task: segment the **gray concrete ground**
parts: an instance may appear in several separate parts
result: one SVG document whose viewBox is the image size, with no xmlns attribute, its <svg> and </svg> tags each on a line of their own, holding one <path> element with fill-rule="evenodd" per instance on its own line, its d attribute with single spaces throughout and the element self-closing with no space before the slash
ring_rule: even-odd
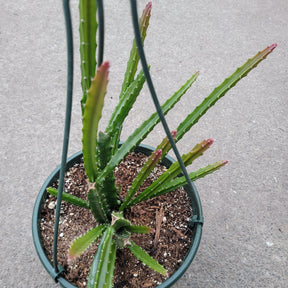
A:
<svg viewBox="0 0 288 288">
<path fill-rule="evenodd" d="M 215 174 L 196 182 L 202 201 L 205 219 L 203 238 L 196 258 L 184 276 L 174 287 L 216 288 L 229 287 L 285 288 L 288 284 L 287 268 L 288 264 L 288 231 L 287 218 L 288 204 L 287 193 L 288 187 L 287 174 L 288 138 L 287 123 L 288 103 L 287 98 L 288 4 L 287 0 L 199 1 L 174 1 L 154 0 L 153 13 L 145 47 L 156 89 L 162 102 L 187 80 L 195 71 L 200 70 L 200 75 L 197 81 L 167 118 L 172 129 L 218 84 L 258 51 L 275 42 L 279 45 L 272 54 L 244 79 L 199 122 L 178 145 L 181 152 L 185 152 L 194 144 L 206 138 L 213 138 L 216 143 L 194 167 L 227 158 L 230 164 Z M 66 48 L 61 1 L 0 1 L 1 54 L 0 59 L 1 103 L 0 107 L 1 131 L 0 143 L 1 195 L 0 287 L 13 288 L 59 287 L 51 279 L 41 265 L 33 246 L 31 231 L 31 218 L 34 201 L 43 182 L 60 161 L 63 130 L 66 77 Z M 105 0 L 106 24 L 105 59 L 111 62 L 110 80 L 103 121 L 107 121 L 109 113 L 116 104 L 131 40 L 132 30 L 128 1 Z M 72 1 L 75 30 L 75 88 L 70 148 L 69 155 L 81 149 L 81 120 L 79 102 L 81 96 L 79 78 L 77 1 Z M 140 98 L 125 126 L 122 139 L 126 138 L 133 128 L 154 110 L 147 88 Z M 163 134 L 160 124 L 144 143 L 154 145 Z M 142 7 L 146 1 L 139 1 Z"/>
</svg>

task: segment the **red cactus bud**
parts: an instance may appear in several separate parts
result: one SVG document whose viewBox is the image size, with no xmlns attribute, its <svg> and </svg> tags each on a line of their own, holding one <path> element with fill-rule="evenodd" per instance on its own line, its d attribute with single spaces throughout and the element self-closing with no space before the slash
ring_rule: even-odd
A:
<svg viewBox="0 0 288 288">
<path fill-rule="evenodd" d="M 100 81 L 104 81 L 104 80 L 108 81 L 109 70 L 110 66 L 109 62 L 105 62 L 97 69 L 97 73 L 96 73 L 94 78 L 93 81 L 96 81 L 97 78 L 97 76 Z"/>
<path fill-rule="evenodd" d="M 202 142 L 202 147 L 206 147 L 209 148 L 214 142 L 214 140 L 212 139 L 208 139 Z"/>
<path fill-rule="evenodd" d="M 159 149 L 155 151 L 155 155 L 156 157 L 160 157 L 162 155 L 162 151 L 163 150 Z"/>
<path fill-rule="evenodd" d="M 177 135 L 177 131 L 176 130 L 172 130 L 174 131 L 171 131 L 171 135 L 174 140 L 175 140 Z"/>
<path fill-rule="evenodd" d="M 151 10 L 152 8 L 152 2 L 150 2 L 152 1 L 148 2 L 146 6 L 144 11 L 146 12 L 147 10 Z"/>
<path fill-rule="evenodd" d="M 104 69 L 108 70 L 110 67 L 110 65 L 108 61 L 105 62 L 100 66 L 104 68 L 102 69 Z"/>
<path fill-rule="evenodd" d="M 108 61 L 106 62 L 105 62 L 99 67 L 98 71 L 103 71 L 101 72 L 107 73 L 107 78 L 108 76 L 110 65 Z"/>
<path fill-rule="evenodd" d="M 150 15 L 151 17 L 152 2 L 148 2 L 148 3 L 144 9 L 142 15 L 140 19 L 140 27 L 142 27 L 141 29 L 141 33 L 142 37 L 145 35 L 146 35 L 146 30 L 149 23 Z M 142 33 L 143 33 L 145 34 L 142 35 Z M 146 29 L 145 27 L 146 25 Z"/>
<path fill-rule="evenodd" d="M 158 149 L 154 151 L 152 155 L 152 159 L 150 160 L 155 161 L 156 159 L 156 161 L 160 160 L 162 154 L 162 150 L 160 149 Z"/>
<path fill-rule="evenodd" d="M 271 45 L 267 48 L 271 51 L 272 51 L 277 47 L 277 43 Z"/>
</svg>

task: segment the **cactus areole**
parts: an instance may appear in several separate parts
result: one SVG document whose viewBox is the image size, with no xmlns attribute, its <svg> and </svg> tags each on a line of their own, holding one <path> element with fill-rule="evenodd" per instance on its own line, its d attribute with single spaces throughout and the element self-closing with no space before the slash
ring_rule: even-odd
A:
<svg viewBox="0 0 288 288">
<path fill-rule="evenodd" d="M 39 193 L 35 203 L 32 220 L 32 228 L 34 244 L 38 255 L 43 265 L 47 271 L 52 277 L 54 279 L 60 283 L 62 287 L 71 288 L 77 287 L 66 280 L 63 273 L 62 274 L 63 268 L 59 267 L 60 274 L 56 274 L 52 264 L 45 252 L 43 245 L 43 240 L 41 236 L 41 230 L 40 226 L 41 218 L 41 211 L 49 194 L 47 192 L 47 188 L 49 187 L 59 179 L 59 175 L 60 165 L 52 172 L 43 185 Z M 193 190 L 189 190 L 189 187 L 185 186 L 185 190 L 190 200 L 190 204 L 194 215 L 191 219 L 189 226 L 192 231 L 192 235 L 191 244 L 185 258 L 178 269 L 165 281 L 157 286 L 163 288 L 172 286 L 185 272 L 191 263 L 196 254 L 201 239 L 202 229 L 202 221 L 198 221 L 199 210 L 201 212 L 201 203 L 195 186 L 193 184 Z M 83 156 L 82 151 L 74 155 L 67 160 L 67 170 L 71 167 L 80 162 Z M 135 152 L 140 152 L 146 155 L 151 155 L 154 149 L 151 147 L 145 145 L 141 145 L 135 148 Z M 163 165 L 170 167 L 174 161 L 171 157 L 167 156 L 162 161 Z"/>
</svg>

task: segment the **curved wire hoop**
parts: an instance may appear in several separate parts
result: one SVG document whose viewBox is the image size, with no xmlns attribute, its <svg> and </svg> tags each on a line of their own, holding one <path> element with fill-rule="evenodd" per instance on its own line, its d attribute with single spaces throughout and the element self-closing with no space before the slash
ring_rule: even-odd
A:
<svg viewBox="0 0 288 288">
<path fill-rule="evenodd" d="M 61 167 L 60 171 L 58 193 L 55 220 L 54 232 L 53 249 L 53 265 L 56 273 L 58 274 L 59 270 L 57 264 L 57 250 L 58 234 L 60 211 L 61 203 L 64 184 L 64 178 L 66 166 L 68 149 L 70 131 L 71 121 L 72 104 L 73 92 L 73 61 L 74 63 L 73 54 L 73 36 L 69 0 L 63 0 L 63 6 L 65 21 L 66 30 L 67 48 L 67 88 L 66 109 L 65 120 L 64 133 L 62 153 Z"/>
<path fill-rule="evenodd" d="M 65 20 L 67 48 L 67 89 L 66 108 L 62 156 L 59 180 L 59 184 L 54 229 L 53 254 L 53 264 L 56 276 L 55 281 L 62 271 L 58 269 L 57 260 L 57 251 L 58 233 L 61 203 L 64 184 L 64 177 L 66 168 L 70 129 L 72 107 L 73 85 L 73 36 L 69 0 L 62 0 Z M 193 190 L 193 185 L 189 177 L 185 166 L 171 134 L 159 102 L 151 77 L 148 67 L 143 46 L 138 22 L 137 1 L 135 0 L 130 0 L 133 27 L 139 55 L 144 73 L 150 92 L 152 98 L 163 127 L 182 170 L 184 176 L 190 189 Z M 99 46 L 97 63 L 99 67 L 103 61 L 104 45 L 104 19 L 103 0 L 97 0 L 97 4 L 99 32 L 99 38 L 98 40 Z M 194 196 L 194 205 L 193 210 L 194 216 L 192 220 L 192 225 L 197 225 L 197 237 L 201 239 L 201 234 L 203 222 L 203 217 L 200 199 L 197 193 Z M 194 250 L 198 248 L 198 243 Z M 172 278 L 171 281 L 175 281 Z"/>
</svg>

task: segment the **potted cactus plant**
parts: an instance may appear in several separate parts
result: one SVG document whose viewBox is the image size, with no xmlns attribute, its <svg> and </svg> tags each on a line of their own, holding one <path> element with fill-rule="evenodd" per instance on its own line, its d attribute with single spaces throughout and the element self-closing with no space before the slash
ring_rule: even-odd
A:
<svg viewBox="0 0 288 288">
<path fill-rule="evenodd" d="M 168 287 L 183 274 L 191 262 L 197 250 L 201 236 L 201 231 L 198 236 L 195 229 L 192 239 L 191 248 L 184 259 L 186 264 L 181 266 L 176 273 L 168 274 L 165 264 L 161 264 L 133 241 L 131 235 L 153 233 L 157 232 L 146 225 L 135 225 L 126 217 L 127 211 L 140 203 L 171 193 L 180 187 L 185 186 L 192 202 L 198 202 L 196 206 L 201 210 L 201 206 L 196 189 L 189 192 L 186 178 L 180 175 L 182 171 L 179 161 L 173 162 L 167 154 L 171 148 L 171 144 L 166 136 L 155 149 L 148 149 L 142 146 L 147 157 L 145 164 L 139 170 L 125 194 L 121 194 L 121 189 L 115 181 L 115 170 L 124 158 L 130 153 L 138 149 L 143 141 L 160 120 L 159 115 L 155 112 L 145 121 L 124 141 L 120 142 L 121 131 L 125 119 L 136 100 L 145 82 L 145 76 L 142 70 L 137 73 L 139 57 L 135 40 L 132 47 L 119 97 L 119 102 L 111 116 L 104 133 L 98 130 L 98 125 L 101 118 L 108 83 L 109 69 L 109 63 L 105 62 L 96 70 L 96 37 L 97 27 L 96 16 L 97 6 L 94 1 L 86 0 L 80 0 L 80 49 L 83 96 L 81 102 L 83 126 L 82 151 L 68 160 L 67 169 L 83 159 L 87 183 L 87 200 L 72 195 L 68 189 L 62 193 L 62 199 L 68 203 L 90 211 L 98 223 L 86 233 L 77 237 L 72 243 L 67 253 L 67 263 L 70 264 L 94 243 L 97 247 L 87 281 L 87 287 L 113 287 L 114 266 L 117 259 L 117 250 L 127 249 L 146 266 L 167 278 L 162 284 L 158 283 L 159 287 Z M 276 43 L 259 52 L 240 67 L 235 72 L 216 88 L 181 122 L 176 130 L 170 132 L 176 144 L 203 115 L 241 79 L 245 76 L 274 50 Z M 34 242 L 39 256 L 46 269 L 51 266 L 45 255 L 40 234 L 39 219 L 44 204 L 49 194 L 58 197 L 58 191 L 52 184 L 59 176 L 59 168 L 51 174 L 43 186 L 35 204 L 33 219 L 33 230 Z M 161 106 L 164 115 L 170 111 L 186 92 L 197 78 L 198 71 Z M 213 143 L 212 138 L 201 142 L 181 157 L 185 166 L 192 164 L 194 160 L 201 156 Z M 216 171 L 228 162 L 221 161 L 209 165 L 189 174 L 190 181 L 194 181 Z M 152 3 L 148 2 L 139 21 L 142 40 L 144 42 L 151 13 Z M 144 189 L 140 189 L 147 178 L 159 163 L 166 164 L 167 168 L 163 170 L 162 174 Z M 63 277 L 49 273 L 60 282 L 63 287 L 75 287 Z M 196 219 L 191 216 L 190 224 L 201 222 L 201 219 Z"/>
</svg>

